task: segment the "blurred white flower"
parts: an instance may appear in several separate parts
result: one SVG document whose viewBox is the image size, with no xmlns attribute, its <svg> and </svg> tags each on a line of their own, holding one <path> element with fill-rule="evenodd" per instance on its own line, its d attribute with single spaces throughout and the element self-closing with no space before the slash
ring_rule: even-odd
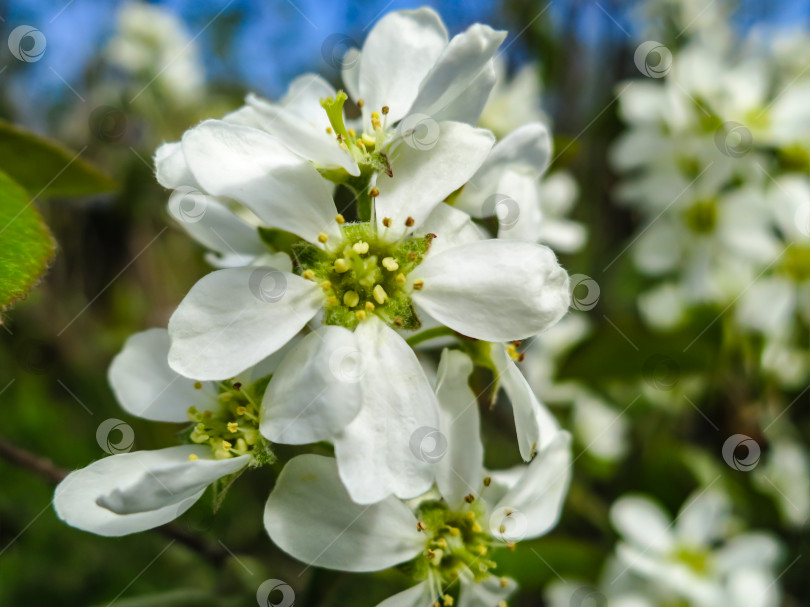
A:
<svg viewBox="0 0 810 607">
<path fill-rule="evenodd" d="M 525 64 L 509 79 L 505 60 L 500 55 L 494 58 L 495 83 L 478 121 L 479 125 L 492 131 L 498 139 L 503 139 L 510 133 L 522 126 L 532 123 L 550 124 L 549 117 L 541 110 L 541 91 L 542 87 L 539 76 L 539 67 L 532 63 Z"/>
<path fill-rule="evenodd" d="M 798 441 L 778 435 L 770 442 L 768 451 L 764 459 L 764 465 L 757 467 L 754 471 L 754 477 L 760 490 L 773 498 L 783 519 L 791 526 L 798 527 L 805 525 L 810 517 L 810 454 Z"/>
</svg>

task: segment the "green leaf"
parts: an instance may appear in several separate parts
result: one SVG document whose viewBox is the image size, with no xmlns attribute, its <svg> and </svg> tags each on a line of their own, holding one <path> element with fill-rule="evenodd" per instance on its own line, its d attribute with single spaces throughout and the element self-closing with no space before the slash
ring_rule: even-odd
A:
<svg viewBox="0 0 810 607">
<path fill-rule="evenodd" d="M 24 189 L 8 176 L 0 172 L 0 312 L 19 299 L 24 298 L 32 286 L 36 284 L 54 256 L 55 244 L 48 228 Z"/>
<path fill-rule="evenodd" d="M 74 152 L 54 141 L 22 129 L 5 121 L 0 121 L 0 167 L 7 174 L 30 192 L 34 194 L 35 198 L 58 196 L 80 196 L 113 191 L 118 185 L 109 177 L 89 163 L 80 158 L 80 153 Z"/>
</svg>

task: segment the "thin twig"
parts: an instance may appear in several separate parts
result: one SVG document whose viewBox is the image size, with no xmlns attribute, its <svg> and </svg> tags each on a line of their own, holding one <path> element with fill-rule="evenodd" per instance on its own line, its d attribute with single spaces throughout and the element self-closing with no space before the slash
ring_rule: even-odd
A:
<svg viewBox="0 0 810 607">
<path fill-rule="evenodd" d="M 0 437 L 0 458 L 18 467 L 32 471 L 52 485 L 56 485 L 68 475 L 69 471 L 57 466 L 50 460 L 34 454 Z M 213 543 L 189 530 L 174 523 L 168 523 L 152 530 L 183 545 L 197 553 L 207 560 L 216 567 L 220 566 L 229 556 L 227 552 L 221 545 Z"/>
</svg>

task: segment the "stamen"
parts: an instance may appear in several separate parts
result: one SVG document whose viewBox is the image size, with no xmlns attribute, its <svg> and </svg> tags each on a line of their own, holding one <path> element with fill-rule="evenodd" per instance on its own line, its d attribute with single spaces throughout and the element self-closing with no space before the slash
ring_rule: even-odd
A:
<svg viewBox="0 0 810 607">
<path fill-rule="evenodd" d="M 310 280 L 314 278 L 315 274 L 313 270 L 309 269 L 308 269 L 303 272 L 301 276 L 305 279 Z"/>
<path fill-rule="evenodd" d="M 322 282 L 321 281 L 320 286 L 325 290 L 329 290 L 332 286 L 331 282 L 328 280 L 326 280 Z"/>
<path fill-rule="evenodd" d="M 388 296 L 383 287 L 378 283 L 373 290 L 373 296 L 377 303 L 381 305 L 385 303 L 388 298 Z"/>
<path fill-rule="evenodd" d="M 326 129 L 325 128 L 327 134 L 331 134 L 333 133 L 333 129 L 329 126 L 327 126 Z"/>
<path fill-rule="evenodd" d="M 226 426 L 228 431 L 231 433 L 236 433 L 238 430 L 238 424 L 235 422 L 228 422 Z"/>
<path fill-rule="evenodd" d="M 347 291 L 344 295 L 343 300 L 344 304 L 349 307 L 355 307 L 359 302 L 359 296 L 357 292 L 353 291 Z"/>
<path fill-rule="evenodd" d="M 425 530 L 426 529 L 426 525 L 422 521 L 418 521 L 417 524 L 417 530 L 420 531 L 420 532 Z"/>
<path fill-rule="evenodd" d="M 247 412 L 247 410 L 245 406 L 238 406 L 236 409 L 236 411 L 237 415 L 242 416 Z"/>
<path fill-rule="evenodd" d="M 368 253 L 369 249 L 369 243 L 361 241 L 354 244 L 352 248 L 355 252 L 361 255 Z"/>
<path fill-rule="evenodd" d="M 194 461 L 199 459 L 199 458 L 195 453 L 194 455 L 193 453 L 188 456 L 188 460 L 190 461 Z"/>
<path fill-rule="evenodd" d="M 344 273 L 348 271 L 350 267 L 346 259 L 342 258 L 338 258 L 334 263 L 334 268 L 337 273 Z"/>
<path fill-rule="evenodd" d="M 364 99 L 360 98 L 362 99 L 358 99 L 356 103 L 357 107 L 361 109 L 364 107 L 365 103 Z"/>
<path fill-rule="evenodd" d="M 385 228 L 390 227 L 392 222 L 391 219 L 392 218 L 385 217 L 382 222 Z"/>
<path fill-rule="evenodd" d="M 340 225 L 343 225 L 341 224 L 345 223 L 345 219 L 343 215 L 341 214 L 337 214 L 335 217 L 335 221 Z"/>
<path fill-rule="evenodd" d="M 382 265 L 388 270 L 392 272 L 397 270 L 399 267 L 398 263 L 394 259 L 393 257 L 386 257 L 382 259 Z"/>
<path fill-rule="evenodd" d="M 327 234 L 326 234 L 322 232 L 318 234 L 318 241 L 325 244 L 327 242 L 328 238 Z"/>
<path fill-rule="evenodd" d="M 378 197 L 380 193 L 379 189 L 375 186 L 369 190 L 369 196 L 373 198 L 374 198 Z"/>
<path fill-rule="evenodd" d="M 405 221 L 406 228 L 407 227 L 411 227 L 413 226 L 415 222 L 414 218 L 409 216 Z"/>
<path fill-rule="evenodd" d="M 404 274 L 403 273 L 399 273 L 395 278 L 396 282 L 400 283 L 404 283 L 406 279 Z"/>
<path fill-rule="evenodd" d="M 424 280 L 420 279 L 419 279 L 415 281 L 414 280 L 413 287 L 415 290 L 422 290 L 424 285 Z"/>
<path fill-rule="evenodd" d="M 194 388 L 197 389 L 201 389 L 202 387 L 202 386 L 201 382 L 198 381 L 194 383 Z"/>
<path fill-rule="evenodd" d="M 383 115 L 387 115 L 389 112 L 389 106 L 385 105 L 386 106 L 382 106 L 381 110 Z"/>
<path fill-rule="evenodd" d="M 365 309 L 370 312 L 374 310 L 375 308 L 375 304 L 370 301 L 366 301 L 365 304 Z"/>
<path fill-rule="evenodd" d="M 483 483 L 485 487 L 489 487 L 491 483 L 492 480 L 491 477 L 486 477 L 483 479 Z"/>
<path fill-rule="evenodd" d="M 361 321 L 365 320 L 366 316 L 366 312 L 364 310 L 360 310 L 354 313 L 356 314 L 357 319 Z"/>
</svg>

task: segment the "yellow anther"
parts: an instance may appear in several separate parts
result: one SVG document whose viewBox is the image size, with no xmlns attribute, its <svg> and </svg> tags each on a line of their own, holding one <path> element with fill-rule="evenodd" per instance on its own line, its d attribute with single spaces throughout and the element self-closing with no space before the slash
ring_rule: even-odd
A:
<svg viewBox="0 0 810 607">
<path fill-rule="evenodd" d="M 454 600 L 452 596 L 447 594 L 444 594 L 442 598 L 444 607 L 450 607 L 454 604 Z"/>
<path fill-rule="evenodd" d="M 360 310 L 355 312 L 357 319 L 361 321 L 365 320 L 366 316 L 366 312 L 364 310 Z"/>
<path fill-rule="evenodd" d="M 351 247 L 355 252 L 361 255 L 368 253 L 369 249 L 369 243 L 360 241 L 362 242 L 357 242 Z"/>
<path fill-rule="evenodd" d="M 375 307 L 374 303 L 370 301 L 366 301 L 365 303 L 365 307 L 366 311 L 371 312 L 375 309 Z"/>
<path fill-rule="evenodd" d="M 379 196 L 380 192 L 380 190 L 375 186 L 373 186 L 369 191 L 369 196 L 373 198 L 375 198 Z"/>
<path fill-rule="evenodd" d="M 234 422 L 229 422 L 226 427 L 227 427 L 228 432 L 232 433 L 236 433 L 238 430 L 238 423 Z"/>
<path fill-rule="evenodd" d="M 343 273 L 347 272 L 350 268 L 349 264 L 346 259 L 342 258 L 338 258 L 334 263 L 334 268 L 337 273 Z"/>
<path fill-rule="evenodd" d="M 326 243 L 328 239 L 328 235 L 322 232 L 318 234 L 318 241 L 321 243 Z"/>
<path fill-rule="evenodd" d="M 381 285 L 377 284 L 374 288 L 372 293 L 374 298 L 377 303 L 381 305 L 385 303 L 388 298 L 388 296 L 384 289 Z"/>
<path fill-rule="evenodd" d="M 247 411 L 246 407 L 242 406 L 238 406 L 236 409 L 236 411 L 237 415 L 242 416 L 243 414 L 244 416 Z"/>
<path fill-rule="evenodd" d="M 376 144 L 376 139 L 364 133 L 361 139 L 362 143 L 365 145 L 371 146 L 375 146 Z"/>
<path fill-rule="evenodd" d="M 379 119 L 380 117 L 380 113 L 376 111 L 372 111 L 371 114 L 371 118 L 374 119 Z"/>
<path fill-rule="evenodd" d="M 387 270 L 392 272 L 398 270 L 399 266 L 395 259 L 392 256 L 383 258 L 381 263 Z"/>
<path fill-rule="evenodd" d="M 469 511 L 465 513 L 465 516 L 468 520 L 473 521 L 475 520 L 475 513 L 471 511 Z"/>
<path fill-rule="evenodd" d="M 341 214 L 337 214 L 335 217 L 335 221 L 340 225 L 343 225 L 341 224 L 345 223 L 345 219 L 343 215 Z"/>
<path fill-rule="evenodd" d="M 327 298 L 327 305 L 332 306 L 337 305 L 339 302 L 338 298 L 334 296 L 331 296 Z"/>
<path fill-rule="evenodd" d="M 471 527 L 472 531 L 476 533 L 480 533 L 482 532 L 482 528 L 479 523 L 476 520 L 472 525 Z"/>
<path fill-rule="evenodd" d="M 487 554 L 487 549 L 484 545 L 479 545 L 476 549 L 477 553 L 481 556 L 483 556 Z"/>
<path fill-rule="evenodd" d="M 222 443 L 222 449 L 228 451 L 226 450 L 230 450 L 233 446 L 229 441 L 225 440 L 223 440 Z"/>
<path fill-rule="evenodd" d="M 449 530 L 449 534 L 453 537 L 458 537 L 460 534 L 460 530 L 456 527 L 450 527 Z"/>
<path fill-rule="evenodd" d="M 385 217 L 382 222 L 385 228 L 392 226 L 391 225 L 391 219 L 387 217 Z"/>
<path fill-rule="evenodd" d="M 193 453 L 188 456 L 188 460 L 190 461 L 194 461 L 199 459 L 199 458 L 195 453 L 194 455 Z"/>
<path fill-rule="evenodd" d="M 307 269 L 302 273 L 302 277 L 305 279 L 310 280 L 314 278 L 315 274 L 313 270 L 309 269 Z"/>
<path fill-rule="evenodd" d="M 345 293 L 343 297 L 343 301 L 345 305 L 349 307 L 353 307 L 358 304 L 360 299 L 358 293 L 350 290 Z"/>
<path fill-rule="evenodd" d="M 506 601 L 502 600 L 500 601 L 499 601 L 496 607 L 508 607 L 508 605 Z"/>
<path fill-rule="evenodd" d="M 506 545 L 507 549 L 511 551 L 515 551 L 516 547 L 516 543 L 514 542 L 508 542 Z"/>
<path fill-rule="evenodd" d="M 382 106 L 381 110 L 383 115 L 387 115 L 389 112 L 389 107 L 387 106 Z"/>
<path fill-rule="evenodd" d="M 365 102 L 362 98 L 357 100 L 356 104 L 358 108 L 363 108 L 364 104 L 365 106 Z"/>
<path fill-rule="evenodd" d="M 326 280 L 322 282 L 321 281 L 320 286 L 325 290 L 329 290 L 332 286 L 331 282 L 328 280 Z"/>
<path fill-rule="evenodd" d="M 356 133 L 354 129 L 348 129 L 347 132 L 348 135 L 353 138 L 356 137 Z"/>
<path fill-rule="evenodd" d="M 331 134 L 333 133 L 333 129 L 329 126 L 327 126 L 326 129 L 325 128 L 327 134 Z"/>
<path fill-rule="evenodd" d="M 508 586 L 508 582 L 507 578 L 503 577 L 502 576 L 499 580 L 499 585 L 503 588 L 507 587 Z"/>
<path fill-rule="evenodd" d="M 417 523 L 417 531 L 424 531 L 426 528 L 425 522 L 419 521 Z"/>
<path fill-rule="evenodd" d="M 406 227 L 411 227 L 413 226 L 415 222 L 414 218 L 409 216 L 409 217 L 406 218 L 405 223 Z"/>
<path fill-rule="evenodd" d="M 424 280 L 420 279 L 415 281 L 414 280 L 413 286 L 414 290 L 422 290 L 422 289 L 424 285 Z"/>
<path fill-rule="evenodd" d="M 404 273 L 399 273 L 395 278 L 396 282 L 400 283 L 404 283 L 405 281 L 405 277 Z"/>
<path fill-rule="evenodd" d="M 194 388 L 197 389 L 201 389 L 202 387 L 202 383 L 198 381 L 194 383 Z"/>
<path fill-rule="evenodd" d="M 491 483 L 492 480 L 491 477 L 485 477 L 484 476 L 483 483 L 485 487 L 489 487 Z"/>
</svg>

